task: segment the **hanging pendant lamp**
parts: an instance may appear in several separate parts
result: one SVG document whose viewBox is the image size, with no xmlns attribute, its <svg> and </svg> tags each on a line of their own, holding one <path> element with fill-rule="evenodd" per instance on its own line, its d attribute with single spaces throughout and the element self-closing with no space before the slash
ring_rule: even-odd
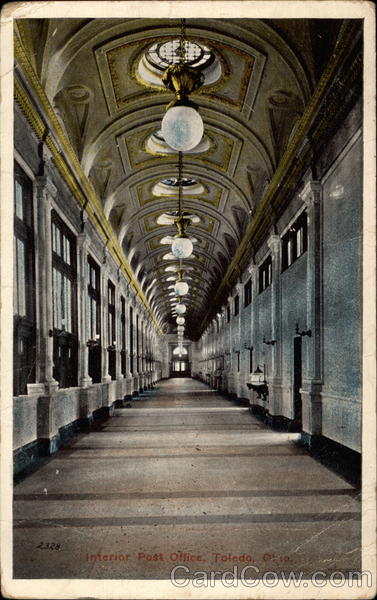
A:
<svg viewBox="0 0 377 600">
<path fill-rule="evenodd" d="M 174 291 L 177 296 L 182 296 L 187 294 L 189 289 L 187 282 L 183 280 L 183 275 L 184 271 L 180 269 L 179 269 L 177 273 L 178 273 L 178 279 L 175 284 L 174 287 Z"/>
<path fill-rule="evenodd" d="M 186 232 L 188 226 L 190 222 L 190 220 L 184 217 L 182 203 L 182 152 L 179 152 L 178 173 L 178 179 L 179 183 L 178 190 L 178 217 L 175 221 L 175 224 L 178 230 L 171 247 L 172 253 L 176 258 L 183 259 L 191 256 L 193 249 L 193 244 Z"/>
<path fill-rule="evenodd" d="M 175 92 L 175 99 L 167 106 L 167 110 L 161 124 L 161 131 L 165 141 L 170 147 L 178 151 L 187 151 L 196 147 L 200 142 L 202 138 L 204 130 L 203 120 L 197 110 L 197 105 L 189 99 L 189 94 L 198 89 L 204 83 L 204 77 L 201 71 L 195 68 L 191 67 L 185 63 L 185 19 L 182 19 L 180 42 L 180 52 L 179 63 L 170 65 L 164 73 L 162 80 L 165 86 Z"/>
</svg>

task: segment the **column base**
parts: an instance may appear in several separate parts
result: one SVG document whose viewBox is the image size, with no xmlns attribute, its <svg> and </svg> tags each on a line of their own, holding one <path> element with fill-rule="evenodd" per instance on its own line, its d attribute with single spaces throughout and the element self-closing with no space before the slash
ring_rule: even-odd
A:
<svg viewBox="0 0 377 600">
<path fill-rule="evenodd" d="M 50 380 L 45 382 L 44 387 L 45 385 L 45 394 L 47 395 L 51 395 L 58 391 L 59 387 L 59 383 L 56 380 L 52 379 Z"/>
<path fill-rule="evenodd" d="M 79 385 L 81 388 L 85 388 L 90 386 L 91 384 L 92 386 L 92 378 L 88 376 L 84 376 L 86 377 L 82 377 L 79 381 Z"/>
<path fill-rule="evenodd" d="M 304 380 L 300 391 L 302 400 L 302 427 L 303 431 L 307 432 L 314 436 L 322 434 L 322 399 L 321 395 L 322 387 L 322 382 L 309 380 Z"/>
</svg>

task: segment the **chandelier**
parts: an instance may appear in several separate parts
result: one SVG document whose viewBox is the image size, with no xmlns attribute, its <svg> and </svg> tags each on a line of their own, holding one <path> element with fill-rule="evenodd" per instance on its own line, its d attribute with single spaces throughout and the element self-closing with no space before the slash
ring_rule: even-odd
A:
<svg viewBox="0 0 377 600">
<path fill-rule="evenodd" d="M 191 256 L 193 249 L 193 243 L 190 238 L 186 233 L 188 225 L 190 224 L 190 220 L 184 215 L 183 211 L 182 174 L 182 152 L 179 152 L 178 171 L 178 216 L 174 221 L 175 224 L 178 230 L 178 234 L 175 236 L 171 247 L 172 253 L 176 258 L 181 259 L 187 258 Z"/>
<path fill-rule="evenodd" d="M 197 105 L 189 99 L 189 94 L 198 89 L 204 82 L 204 77 L 201 71 L 194 67 L 189 66 L 185 61 L 185 19 L 182 19 L 179 53 L 179 62 L 169 66 L 164 73 L 162 80 L 165 86 L 170 90 L 175 92 L 175 98 L 168 104 L 161 126 L 161 131 L 165 141 L 170 147 L 178 151 L 187 151 L 196 147 L 200 142 L 202 138 L 204 130 L 203 120 L 197 110 Z"/>
</svg>

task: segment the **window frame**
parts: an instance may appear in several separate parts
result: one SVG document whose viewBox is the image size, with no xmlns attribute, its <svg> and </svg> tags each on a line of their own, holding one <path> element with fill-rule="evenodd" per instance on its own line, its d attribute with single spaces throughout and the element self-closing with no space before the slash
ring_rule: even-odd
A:
<svg viewBox="0 0 377 600">
<path fill-rule="evenodd" d="M 108 349 L 108 373 L 111 377 L 112 381 L 116 379 L 116 303 L 116 287 L 110 279 L 108 279 L 107 284 L 107 335 Z"/>
<path fill-rule="evenodd" d="M 52 282 L 53 326 L 53 378 L 59 382 L 60 389 L 78 386 L 78 316 L 77 293 L 77 247 L 76 236 L 62 219 L 56 210 L 52 208 L 51 215 L 51 229 L 52 243 L 51 247 L 52 263 Z M 54 271 L 70 281 L 70 296 L 69 313 L 63 315 L 69 323 L 65 323 L 63 328 L 56 326 L 55 319 L 59 309 L 65 308 L 65 300 L 58 306 L 55 301 Z M 60 253 L 56 251 L 55 239 L 57 229 L 60 240 Z M 67 246 L 66 240 L 68 240 L 68 254 L 66 254 Z M 69 263 L 65 258 L 69 257 Z"/>
<path fill-rule="evenodd" d="M 120 301 L 120 342 L 121 348 L 120 346 L 121 356 L 121 374 L 125 376 L 126 374 L 126 304 L 125 297 L 121 294 Z"/>
<path fill-rule="evenodd" d="M 308 246 L 308 222 L 307 211 L 303 210 L 300 214 L 290 226 L 285 234 L 281 237 L 282 259 L 282 264 L 281 269 L 283 273 L 286 270 L 304 254 L 307 252 Z"/>
<path fill-rule="evenodd" d="M 88 293 L 89 307 L 88 311 L 89 323 L 89 339 L 93 341 L 101 339 L 101 272 L 100 267 L 92 257 L 90 254 L 87 258 L 88 278 Z M 93 327 L 91 306 L 90 299 L 95 300 L 96 310 L 96 331 L 93 333 Z M 91 276 L 93 272 L 96 280 L 94 286 L 92 285 Z M 99 334 L 99 338 L 95 337 Z"/>
<path fill-rule="evenodd" d="M 35 269 L 35 247 L 33 182 L 19 165 L 15 161 L 14 166 L 14 251 L 13 334 L 14 341 L 13 350 L 13 392 L 15 396 L 27 394 L 27 384 L 36 382 L 35 354 L 36 348 L 36 318 Z M 18 241 L 23 245 L 23 282 L 20 281 L 18 251 L 20 247 Z M 17 210 L 17 183 L 21 188 L 21 216 Z M 23 306 L 22 315 L 18 310 L 20 297 L 18 292 L 23 289 Z"/>
<path fill-rule="evenodd" d="M 261 264 L 259 268 L 259 293 L 261 293 L 271 286 L 272 282 L 272 256 L 270 253 Z"/>
<path fill-rule="evenodd" d="M 250 277 L 244 286 L 244 308 L 245 308 L 251 304 L 252 300 L 252 278 Z"/>
</svg>

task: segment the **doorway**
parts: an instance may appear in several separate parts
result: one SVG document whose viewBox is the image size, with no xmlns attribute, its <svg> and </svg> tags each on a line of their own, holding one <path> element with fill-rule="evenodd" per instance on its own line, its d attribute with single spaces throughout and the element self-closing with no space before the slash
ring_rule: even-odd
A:
<svg viewBox="0 0 377 600">
<path fill-rule="evenodd" d="M 302 431 L 302 400 L 300 390 L 302 386 L 302 338 L 299 336 L 293 338 L 294 347 L 293 348 L 293 393 L 294 415 L 294 426 L 297 431 Z"/>
</svg>

